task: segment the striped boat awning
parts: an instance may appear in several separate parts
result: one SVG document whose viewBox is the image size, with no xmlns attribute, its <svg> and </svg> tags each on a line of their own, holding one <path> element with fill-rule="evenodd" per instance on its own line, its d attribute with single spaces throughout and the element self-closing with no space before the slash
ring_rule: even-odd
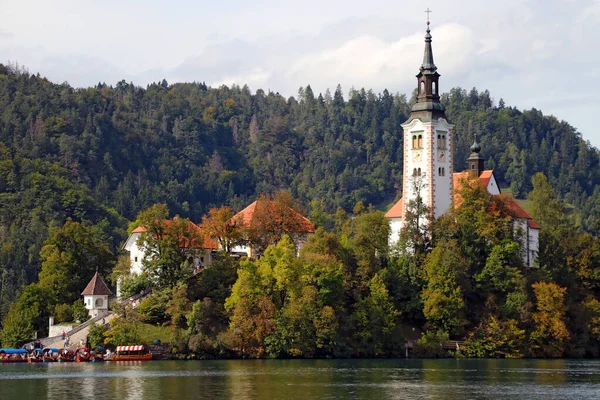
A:
<svg viewBox="0 0 600 400">
<path fill-rule="evenodd" d="M 116 352 L 133 351 L 140 351 L 144 349 L 144 346 L 142 345 L 135 345 L 133 346 L 117 346 L 116 348 Z"/>
</svg>

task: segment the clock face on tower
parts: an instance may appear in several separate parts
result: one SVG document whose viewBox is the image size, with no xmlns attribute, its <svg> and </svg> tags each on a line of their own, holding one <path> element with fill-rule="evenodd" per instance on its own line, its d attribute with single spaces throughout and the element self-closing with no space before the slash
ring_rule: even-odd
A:
<svg viewBox="0 0 600 400">
<path fill-rule="evenodd" d="M 443 161 L 445 158 L 445 152 L 443 151 L 441 151 L 438 156 L 438 161 Z"/>
<path fill-rule="evenodd" d="M 421 157 L 421 154 L 419 153 L 415 153 L 413 157 L 413 161 L 417 162 L 420 161 Z"/>
</svg>

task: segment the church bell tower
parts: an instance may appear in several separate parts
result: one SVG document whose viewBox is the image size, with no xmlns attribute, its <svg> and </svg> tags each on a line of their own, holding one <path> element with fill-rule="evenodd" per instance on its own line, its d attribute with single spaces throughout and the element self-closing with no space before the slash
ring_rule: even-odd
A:
<svg viewBox="0 0 600 400">
<path fill-rule="evenodd" d="M 402 125 L 404 132 L 403 208 L 407 210 L 410 200 L 414 200 L 418 194 L 431 211 L 433 217 L 439 217 L 451 207 L 453 195 L 453 161 L 452 156 L 453 134 L 453 125 L 448 123 L 445 114 L 445 107 L 440 103 L 439 74 L 434 63 L 432 47 L 432 37 L 430 33 L 430 23 L 428 19 L 425 37 L 425 45 L 423 61 L 417 75 L 418 91 L 417 101 L 412 108 L 410 118 Z"/>
</svg>

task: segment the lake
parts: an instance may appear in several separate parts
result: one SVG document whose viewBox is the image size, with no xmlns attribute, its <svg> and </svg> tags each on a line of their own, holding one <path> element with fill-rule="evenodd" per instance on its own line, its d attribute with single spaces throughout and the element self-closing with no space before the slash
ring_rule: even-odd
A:
<svg viewBox="0 0 600 400">
<path fill-rule="evenodd" d="M 600 398 L 600 361 L 590 360 L 397 360 L 232 360 L 210 361 L 157 361 L 141 363 L 61 363 L 30 365 L 26 364 L 0 364 L 0 399 L 270 399 L 433 399 L 456 400 L 479 399 L 585 399 Z"/>
</svg>

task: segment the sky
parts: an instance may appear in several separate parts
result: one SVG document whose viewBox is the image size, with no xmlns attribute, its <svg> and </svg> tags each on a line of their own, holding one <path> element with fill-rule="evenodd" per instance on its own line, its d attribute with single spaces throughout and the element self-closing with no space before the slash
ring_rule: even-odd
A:
<svg viewBox="0 0 600 400">
<path fill-rule="evenodd" d="M 55 82 L 67 82 L 76 87 L 87 87 L 102 82 L 113 85 L 124 79 L 143 86 L 166 78 L 169 83 L 203 81 L 212 86 L 236 84 L 278 92 L 285 96 L 295 96 L 301 86 L 310 85 L 317 94 L 340 84 L 346 94 L 352 87 L 411 94 L 422 59 L 427 6 L 432 9 L 431 17 L 434 57 L 440 75 L 440 89 L 445 92 L 453 87 L 488 89 L 496 102 L 502 97 L 506 104 L 525 109 L 535 108 L 570 123 L 594 146 L 600 147 L 600 132 L 595 127 L 600 104 L 600 8 L 600 0 L 505 0 L 494 2 L 475 0 L 429 0 L 425 2 L 398 0 L 295 0 L 231 0 L 219 1 L 189 0 L 0 0 L 0 63 L 16 63 Z"/>
</svg>

